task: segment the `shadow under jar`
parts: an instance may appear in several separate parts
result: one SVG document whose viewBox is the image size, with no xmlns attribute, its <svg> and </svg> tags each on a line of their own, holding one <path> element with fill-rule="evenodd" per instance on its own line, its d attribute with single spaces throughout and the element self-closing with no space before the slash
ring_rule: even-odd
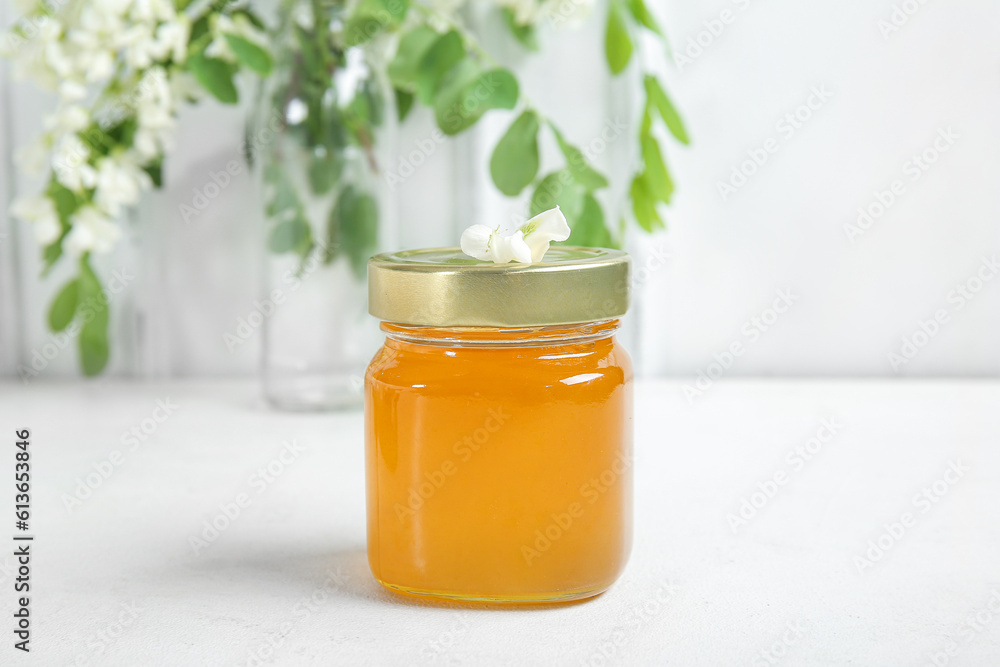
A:
<svg viewBox="0 0 1000 667">
<path fill-rule="evenodd" d="M 621 575 L 632 545 L 632 368 L 628 355 L 614 336 L 629 301 L 629 258 L 624 252 L 594 248 L 552 247 L 540 263 L 495 265 L 470 259 L 456 249 L 421 250 L 375 256 L 369 263 L 369 310 L 382 321 L 386 341 L 369 366 L 365 380 L 366 460 L 369 564 L 376 579 L 385 587 L 401 593 L 478 602 L 515 603 L 570 601 L 604 592 Z"/>
</svg>

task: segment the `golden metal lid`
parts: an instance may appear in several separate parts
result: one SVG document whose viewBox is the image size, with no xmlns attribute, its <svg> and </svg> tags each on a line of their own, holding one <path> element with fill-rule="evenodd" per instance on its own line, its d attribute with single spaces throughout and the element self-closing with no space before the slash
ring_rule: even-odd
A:
<svg viewBox="0 0 1000 667">
<path fill-rule="evenodd" d="M 622 251 L 590 247 L 558 246 L 549 249 L 542 262 L 497 264 L 473 259 L 456 247 L 414 250 L 376 255 L 368 263 L 369 313 L 381 320 L 409 325 L 510 327 L 541 326 L 590 322 L 620 317 L 626 313 L 630 300 L 630 257 Z"/>
</svg>

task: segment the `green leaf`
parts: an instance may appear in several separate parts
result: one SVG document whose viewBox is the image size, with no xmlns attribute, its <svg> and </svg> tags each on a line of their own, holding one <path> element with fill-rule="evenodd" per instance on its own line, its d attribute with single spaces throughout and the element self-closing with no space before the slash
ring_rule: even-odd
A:
<svg viewBox="0 0 1000 667">
<path fill-rule="evenodd" d="M 607 61 L 612 73 L 617 74 L 623 71 L 630 61 L 633 50 L 633 44 L 629 35 L 624 13 L 620 4 L 620 0 L 611 0 L 607 22 L 605 38 L 605 52 Z"/>
<path fill-rule="evenodd" d="M 271 231 L 268 244 L 271 251 L 277 254 L 295 251 L 301 253 L 311 245 L 311 229 L 307 221 L 300 214 L 279 223 Z"/>
<path fill-rule="evenodd" d="M 105 367 L 109 358 L 108 330 L 109 318 L 108 305 L 101 286 L 89 263 L 88 255 L 82 255 L 80 263 L 80 274 L 77 280 L 78 287 L 79 309 L 83 322 L 78 340 L 83 371 L 88 376 L 98 375 Z"/>
<path fill-rule="evenodd" d="M 67 230 L 70 228 L 70 218 L 80 206 L 80 200 L 76 194 L 64 186 L 53 176 L 45 193 L 53 200 L 60 223 L 63 228 Z"/>
<path fill-rule="evenodd" d="M 390 63 L 387 70 L 390 79 L 397 88 L 407 89 L 416 83 L 420 64 L 423 57 L 439 37 L 439 33 L 428 26 L 421 24 L 406 33 L 401 39 L 394 58 Z"/>
<path fill-rule="evenodd" d="M 401 123 L 407 117 L 412 107 L 415 98 L 413 94 L 406 91 L 395 88 L 394 90 L 396 101 L 397 113 L 398 119 Z"/>
<path fill-rule="evenodd" d="M 243 16 L 254 26 L 260 30 L 264 31 L 268 30 L 266 24 L 252 11 L 248 9 L 237 9 L 233 12 L 233 16 Z M 181 3 L 188 4 L 188 0 L 181 0 Z"/>
<path fill-rule="evenodd" d="M 64 230 L 60 238 L 47 246 L 43 250 L 43 263 L 42 276 L 46 276 L 53 266 L 61 257 L 63 253 L 62 242 L 69 230 Z"/>
<path fill-rule="evenodd" d="M 548 174 L 539 184 L 532 195 L 529 213 L 533 216 L 558 205 L 571 227 L 583 211 L 585 191 L 573 178 L 569 171 L 565 169 Z"/>
<path fill-rule="evenodd" d="M 534 26 L 530 24 L 517 24 L 514 13 L 509 7 L 502 8 L 502 16 L 505 24 L 513 37 L 526 48 L 532 51 L 538 51 L 540 47 Z"/>
<path fill-rule="evenodd" d="M 224 34 L 226 40 L 239 62 L 263 77 L 267 76 L 272 72 L 273 62 L 270 53 L 261 46 L 242 37 L 230 34 Z"/>
<path fill-rule="evenodd" d="M 133 115 L 125 118 L 105 130 L 104 129 L 105 141 L 109 142 L 108 149 L 119 145 L 128 147 L 132 146 L 135 134 L 138 129 L 138 119 Z M 94 130 L 101 131 L 99 125 L 95 125 Z M 103 151 L 105 154 L 109 151 L 105 150 Z"/>
<path fill-rule="evenodd" d="M 539 154 L 537 138 L 539 127 L 538 115 L 530 110 L 522 113 L 511 125 L 495 147 L 490 160 L 490 172 L 494 183 L 501 192 L 509 196 L 515 196 L 534 180 L 539 168 Z"/>
<path fill-rule="evenodd" d="M 615 248 L 616 244 L 605 224 L 603 211 L 599 203 L 592 194 L 587 193 L 584 198 L 584 205 L 581 213 L 572 228 L 570 236 L 565 243 L 571 245 L 611 248 Z"/>
<path fill-rule="evenodd" d="M 289 181 L 282 168 L 276 166 L 275 170 L 266 175 L 269 182 L 273 185 L 274 189 L 272 196 L 266 207 L 267 216 L 276 217 L 287 211 L 300 208 L 299 200 L 293 185 Z"/>
<path fill-rule="evenodd" d="M 665 227 L 656 207 L 656 197 L 652 194 L 648 182 L 641 174 L 633 180 L 630 191 L 634 213 L 638 224 L 648 233 Z"/>
<path fill-rule="evenodd" d="M 238 100 L 238 93 L 233 81 L 235 70 L 234 65 L 219 59 L 207 57 L 202 53 L 190 55 L 187 61 L 187 67 L 198 82 L 219 101 L 226 104 L 235 104 Z"/>
<path fill-rule="evenodd" d="M 653 105 L 659 112 L 672 135 L 683 144 L 688 145 L 690 140 L 681 118 L 658 80 L 653 75 L 645 75 L 644 84 L 647 94 L 648 103 Z"/>
<path fill-rule="evenodd" d="M 644 165 L 644 178 L 650 189 L 650 192 L 654 198 L 668 204 L 674 190 L 674 186 L 662 156 L 658 142 L 652 135 L 643 135 L 641 139 L 641 148 Z"/>
<path fill-rule="evenodd" d="M 354 46 L 365 43 L 387 29 L 396 27 L 401 23 L 409 8 L 409 0 L 361 0 L 347 21 L 344 30 L 344 35 L 347 46 Z"/>
<path fill-rule="evenodd" d="M 343 162 L 337 152 L 329 152 L 323 156 L 315 155 L 311 158 L 308 168 L 308 176 L 311 189 L 315 194 L 320 195 L 328 193 L 336 183 L 342 172 Z"/>
<path fill-rule="evenodd" d="M 658 35 L 663 36 L 664 34 L 655 18 L 650 11 L 643 0 L 627 0 L 627 8 L 637 22 Z"/>
<path fill-rule="evenodd" d="M 568 168 L 574 179 L 587 191 L 597 190 L 608 186 L 608 181 L 601 173 L 591 167 L 580 150 L 567 142 L 555 126 L 550 123 L 551 128 L 556 137 L 559 147 L 567 162 Z"/>
<path fill-rule="evenodd" d="M 373 253 L 377 243 L 377 234 L 378 214 L 376 202 L 372 196 L 366 193 L 359 193 L 353 186 L 347 186 L 343 190 L 332 214 L 339 226 L 340 247 L 346 254 L 353 271 L 361 279 L 366 273 L 368 260 Z"/>
<path fill-rule="evenodd" d="M 48 321 L 50 329 L 55 332 L 62 332 L 74 318 L 77 309 L 78 299 L 78 280 L 72 280 L 67 283 L 57 294 L 51 305 L 48 316 Z"/>
<path fill-rule="evenodd" d="M 163 163 L 163 157 L 161 156 L 154 161 L 142 168 L 149 175 L 152 182 L 155 187 L 160 188 L 163 186 L 163 173 L 162 169 Z"/>
<path fill-rule="evenodd" d="M 458 74 L 454 82 L 445 82 L 439 91 L 435 105 L 435 116 L 439 127 L 446 135 L 455 135 L 474 125 L 490 109 L 513 109 L 517 102 L 519 91 L 516 79 L 508 70 L 500 68 L 484 72 L 471 80 L 461 83 L 465 76 L 464 72 Z"/>
<path fill-rule="evenodd" d="M 295 23 L 293 28 L 298 48 L 298 53 L 301 60 L 301 67 L 308 78 L 316 78 L 326 71 L 325 55 L 319 41 L 314 34 Z"/>
<path fill-rule="evenodd" d="M 434 97 L 443 78 L 451 69 L 466 58 L 466 53 L 459 33 L 453 30 L 437 38 L 420 60 L 417 68 L 416 81 L 417 96 L 423 104 L 430 106 L 434 104 Z"/>
</svg>

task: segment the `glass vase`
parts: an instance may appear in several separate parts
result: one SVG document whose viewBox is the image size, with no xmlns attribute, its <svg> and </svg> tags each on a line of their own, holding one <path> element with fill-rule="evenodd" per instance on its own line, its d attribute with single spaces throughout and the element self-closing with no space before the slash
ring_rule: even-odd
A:
<svg viewBox="0 0 1000 667">
<path fill-rule="evenodd" d="M 294 410 L 337 409 L 361 405 L 364 369 L 380 343 L 378 325 L 366 312 L 366 268 L 368 257 L 395 244 L 395 201 L 381 174 L 382 165 L 387 165 L 396 133 L 394 100 L 378 43 L 344 47 L 341 1 L 314 0 L 285 3 L 274 40 L 275 70 L 262 86 L 246 145 L 258 179 L 264 222 L 263 261 L 264 286 L 258 308 L 262 316 L 263 348 L 262 371 L 264 394 L 273 407 Z"/>
</svg>

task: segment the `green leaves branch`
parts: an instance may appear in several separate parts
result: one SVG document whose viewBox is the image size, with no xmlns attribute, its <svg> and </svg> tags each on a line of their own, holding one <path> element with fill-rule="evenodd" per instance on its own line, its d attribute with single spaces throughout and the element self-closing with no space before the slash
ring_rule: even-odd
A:
<svg viewBox="0 0 1000 667">
<path fill-rule="evenodd" d="M 653 74 L 643 73 L 644 105 L 638 138 L 641 158 L 641 168 L 635 173 L 629 189 L 633 214 L 640 227 L 650 233 L 666 227 L 658 207 L 660 203 L 669 205 L 675 188 L 659 142 L 653 131 L 656 119 L 662 120 L 668 132 L 681 144 L 688 145 L 690 140 L 681 118 L 660 81 Z M 655 36 L 669 53 L 665 34 L 643 0 L 611 0 L 605 34 L 605 54 L 610 69 L 615 76 L 625 71 L 634 53 L 633 31 L 643 29 Z"/>
<path fill-rule="evenodd" d="M 310 28 L 293 21 L 286 32 L 292 41 L 283 45 L 281 68 L 292 75 L 276 89 L 271 105 L 283 114 L 294 99 L 305 108 L 304 118 L 282 128 L 305 154 L 306 192 L 301 192 L 288 173 L 300 155 L 284 156 L 281 141 L 270 144 L 271 158 L 264 170 L 268 216 L 275 222 L 268 236 L 268 248 L 276 254 L 293 253 L 299 257 L 298 275 L 304 274 L 308 261 L 315 255 L 322 264 L 330 264 L 343 254 L 356 276 L 363 278 L 367 260 L 377 246 L 378 214 L 376 199 L 357 184 L 345 183 L 351 147 L 358 147 L 367 157 L 367 167 L 372 174 L 379 170 L 374 151 L 377 129 L 384 121 L 386 102 L 373 79 L 362 80 L 349 100 L 342 100 L 334 82 L 338 70 L 347 62 L 347 51 L 399 27 L 410 5 L 402 0 L 362 0 L 350 15 L 344 16 L 342 6 L 320 0 L 312 0 L 313 19 Z M 311 221 L 306 212 L 305 197 L 328 199 L 329 212 L 323 221 Z M 335 32 L 331 26 L 344 26 Z"/>
</svg>

